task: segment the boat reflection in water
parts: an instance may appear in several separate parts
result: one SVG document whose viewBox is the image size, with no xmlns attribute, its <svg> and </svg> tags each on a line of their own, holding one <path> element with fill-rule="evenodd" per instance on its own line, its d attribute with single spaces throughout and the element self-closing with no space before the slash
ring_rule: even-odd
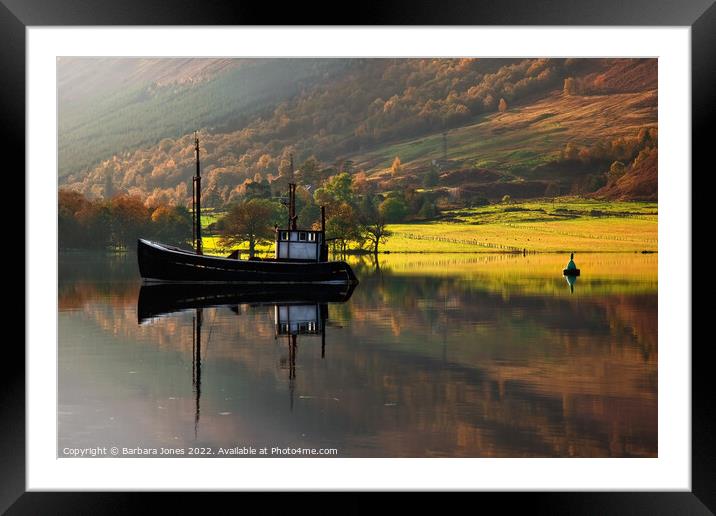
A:
<svg viewBox="0 0 716 516">
<path fill-rule="evenodd" d="M 293 409 L 297 343 L 299 335 L 321 336 L 321 358 L 325 358 L 325 331 L 328 318 L 328 303 L 342 303 L 349 300 L 356 284 L 316 285 L 303 285 L 299 287 L 288 285 L 268 285 L 246 286 L 226 284 L 187 284 L 167 283 L 141 286 L 138 298 L 138 325 L 151 324 L 152 320 L 178 313 L 193 310 L 192 361 L 192 385 L 195 398 L 195 409 L 194 430 L 196 439 L 200 417 L 203 313 L 204 308 L 227 307 L 239 315 L 239 305 L 262 306 L 273 305 L 275 338 L 287 338 L 288 358 L 281 361 L 281 367 L 288 370 L 289 380 L 290 404 Z"/>
</svg>

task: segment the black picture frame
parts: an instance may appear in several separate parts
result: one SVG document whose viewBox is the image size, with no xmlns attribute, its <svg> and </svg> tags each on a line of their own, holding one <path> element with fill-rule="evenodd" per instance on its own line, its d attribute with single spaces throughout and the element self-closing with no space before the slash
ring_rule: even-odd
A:
<svg viewBox="0 0 716 516">
<path fill-rule="evenodd" d="M 0 97 L 2 142 L 16 160 L 15 170 L 25 169 L 25 28 L 30 26 L 135 25 L 350 25 L 522 25 L 691 26 L 692 90 L 692 169 L 709 164 L 708 128 L 713 125 L 716 66 L 716 6 L 713 0 L 631 0 L 544 0 L 536 3 L 522 0 L 440 2 L 416 1 L 389 1 L 349 5 L 337 19 L 326 19 L 337 10 L 297 3 L 293 5 L 243 1 L 222 3 L 190 0 L 163 1 L 159 0 L 0 0 L 0 61 L 3 73 Z M 688 492 L 643 492 L 484 494 L 480 495 L 498 502 L 502 511 L 521 507 L 540 513 L 712 514 L 716 509 L 714 434 L 714 405 L 711 401 L 709 341 L 679 343 L 692 348 L 692 490 Z M 51 493 L 25 492 L 25 351 L 10 340 L 5 340 L 5 366 L 0 393 L 0 469 L 0 510 L 9 514 L 78 514 L 124 513 L 146 508 L 147 497 L 129 493 Z M 172 504 L 188 510 L 186 493 L 168 493 L 161 496 L 162 509 L 169 512 Z M 694 190 L 692 173 L 692 200 L 695 205 L 706 203 L 706 191 Z M 690 275 L 683 279 L 693 285 Z"/>
</svg>

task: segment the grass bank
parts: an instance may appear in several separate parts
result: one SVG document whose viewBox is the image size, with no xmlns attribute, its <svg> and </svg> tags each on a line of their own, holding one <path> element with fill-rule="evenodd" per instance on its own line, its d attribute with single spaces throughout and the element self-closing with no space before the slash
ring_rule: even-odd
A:
<svg viewBox="0 0 716 516">
<path fill-rule="evenodd" d="M 610 202 L 572 198 L 554 200 L 501 204 L 444 212 L 442 220 L 418 224 L 396 224 L 389 227 L 393 234 L 382 249 L 393 253 L 520 252 L 524 250 L 528 252 L 656 252 L 658 248 L 658 211 L 656 203 L 626 202 Z"/>
</svg>

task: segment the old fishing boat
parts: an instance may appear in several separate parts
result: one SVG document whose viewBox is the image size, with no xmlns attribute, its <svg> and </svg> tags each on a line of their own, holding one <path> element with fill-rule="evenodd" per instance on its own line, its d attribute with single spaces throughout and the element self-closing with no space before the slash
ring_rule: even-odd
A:
<svg viewBox="0 0 716 516">
<path fill-rule="evenodd" d="M 239 259 L 240 255 L 236 250 L 227 257 L 203 255 L 201 228 L 201 182 L 199 152 L 199 140 L 195 136 L 196 174 L 193 179 L 193 252 L 168 245 L 143 239 L 138 240 L 137 250 L 140 275 L 145 282 L 220 282 L 250 284 L 355 284 L 358 280 L 349 265 L 342 261 L 329 261 L 327 244 L 325 236 L 325 210 L 321 207 L 321 230 L 298 229 L 295 211 L 296 184 L 289 184 L 289 212 L 287 228 L 275 228 L 275 256 L 271 258 L 250 258 L 246 260 Z"/>
</svg>

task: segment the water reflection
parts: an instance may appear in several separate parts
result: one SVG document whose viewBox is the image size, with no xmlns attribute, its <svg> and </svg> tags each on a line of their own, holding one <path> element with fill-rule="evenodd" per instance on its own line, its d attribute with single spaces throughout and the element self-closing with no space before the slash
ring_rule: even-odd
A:
<svg viewBox="0 0 716 516">
<path fill-rule="evenodd" d="M 192 309 L 215 307 L 228 307 L 238 314 L 241 305 L 259 306 L 316 304 L 317 303 L 344 303 L 351 298 L 355 285 L 308 285 L 300 286 L 282 285 L 246 286 L 227 284 L 155 284 L 153 285 L 141 285 L 137 299 L 137 312 L 139 325 L 145 323 L 153 318 Z"/>
<path fill-rule="evenodd" d="M 195 308 L 196 313 L 192 321 L 193 332 L 192 337 L 192 384 L 195 395 L 195 413 L 194 434 L 195 440 L 198 435 L 198 427 L 200 415 L 201 381 L 201 338 L 203 315 L 203 308 Z"/>
<path fill-rule="evenodd" d="M 571 275 L 564 275 L 564 277 L 570 289 L 570 293 L 574 293 L 574 285 L 576 284 L 577 280 L 577 276 Z"/>
<path fill-rule="evenodd" d="M 192 385 L 195 397 L 194 438 L 198 438 L 198 427 L 200 418 L 202 347 L 202 332 L 205 308 L 228 308 L 239 316 L 242 304 L 253 306 L 272 306 L 274 314 L 274 339 L 286 338 L 288 346 L 288 360 L 281 360 L 281 366 L 288 371 L 291 410 L 293 410 L 296 372 L 296 355 L 299 335 L 321 336 L 321 358 L 325 359 L 325 331 L 328 318 L 328 303 L 345 303 L 352 295 L 355 285 L 306 285 L 298 287 L 288 285 L 246 286 L 223 284 L 157 284 L 153 285 L 142 285 L 139 290 L 137 305 L 138 324 L 150 324 L 158 319 L 186 311 L 193 311 L 192 326 Z"/>
<path fill-rule="evenodd" d="M 59 309 L 59 446 L 164 445 L 226 446 L 236 444 L 336 447 L 343 457 L 394 457 L 657 456 L 658 310 L 656 256 L 628 255 L 579 256 L 581 269 L 588 271 L 572 294 L 564 287 L 561 256 L 396 256 L 381 259 L 379 272 L 371 260 L 354 259 L 353 267 L 361 282 L 342 304 L 321 288 L 319 300 L 303 291 L 299 300 L 280 292 L 257 292 L 139 287 L 134 260 L 70 257 L 60 262 Z"/>
</svg>

